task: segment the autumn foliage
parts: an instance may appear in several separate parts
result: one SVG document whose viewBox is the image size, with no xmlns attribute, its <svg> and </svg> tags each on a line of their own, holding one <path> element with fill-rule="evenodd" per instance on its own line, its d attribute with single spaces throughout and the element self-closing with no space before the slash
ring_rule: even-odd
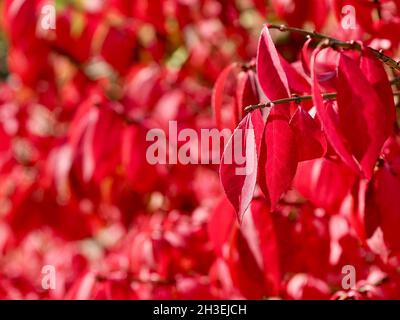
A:
<svg viewBox="0 0 400 320">
<path fill-rule="evenodd" d="M 0 225 L 0 299 L 400 299 L 400 122 L 398 117 L 400 81 L 400 0 L 237 0 L 152 0 L 56 1 L 56 29 L 41 30 L 42 6 L 50 2 L 39 0 L 5 0 L 0 2 Z M 224 150 L 216 150 L 222 164 L 150 164 L 145 154 L 151 144 L 146 137 L 149 130 L 157 128 L 167 132 L 171 120 L 177 121 L 178 129 L 231 129 L 232 136 Z M 222 161 L 238 133 L 248 128 L 255 132 L 251 139 L 243 139 L 246 159 L 251 159 L 253 170 L 245 176 L 236 174 L 241 165 Z M 56 269 L 56 289 L 42 288 L 42 268 L 48 264 Z M 355 268 L 355 286 L 343 287 L 344 266 Z M 345 5 L 354 8 L 354 26 L 346 25 Z"/>
</svg>

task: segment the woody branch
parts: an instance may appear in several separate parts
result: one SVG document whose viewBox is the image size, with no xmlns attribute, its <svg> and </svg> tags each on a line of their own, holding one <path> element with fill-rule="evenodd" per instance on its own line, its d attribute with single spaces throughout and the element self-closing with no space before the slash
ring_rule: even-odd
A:
<svg viewBox="0 0 400 320">
<path fill-rule="evenodd" d="M 247 106 L 245 109 L 245 113 L 253 111 L 257 109 L 270 108 L 275 105 L 283 104 L 287 103 L 294 102 L 299 104 L 301 101 L 312 100 L 313 96 L 311 95 L 307 95 L 301 96 L 293 95 L 293 96 L 289 98 L 285 98 L 272 101 L 265 103 Z M 337 93 L 324 93 L 326 94 L 322 94 L 322 97 L 327 100 L 333 100 L 337 98 Z M 400 92 L 393 92 L 393 96 L 400 96 Z"/>
<path fill-rule="evenodd" d="M 344 41 L 322 34 L 315 31 L 308 31 L 303 29 L 291 27 L 284 25 L 268 24 L 268 28 L 272 29 L 276 29 L 284 32 L 288 32 L 300 34 L 309 37 L 318 41 L 325 41 L 327 46 L 334 48 L 339 48 L 343 49 L 348 50 L 352 49 L 361 51 L 363 48 L 362 44 L 353 40 L 349 41 Z M 400 61 L 396 61 L 383 53 L 383 50 L 378 50 L 367 46 L 366 49 L 373 53 L 375 57 L 393 69 L 400 71 Z"/>
</svg>

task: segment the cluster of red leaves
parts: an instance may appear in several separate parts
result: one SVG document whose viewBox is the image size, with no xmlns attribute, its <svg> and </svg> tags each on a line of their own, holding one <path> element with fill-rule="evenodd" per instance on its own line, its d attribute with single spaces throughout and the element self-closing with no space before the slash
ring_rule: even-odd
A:
<svg viewBox="0 0 400 320">
<path fill-rule="evenodd" d="M 314 43 L 292 36 L 275 47 L 268 29 L 263 30 L 257 50 L 257 36 L 268 13 L 296 26 L 311 23 L 335 36 L 343 4 L 352 4 L 361 14 L 358 29 L 339 33 L 338 38 L 361 40 L 372 46 L 387 45 L 387 53 L 394 57 L 400 40 L 396 32 L 400 18 L 399 1 L 381 1 L 379 6 L 368 1 L 309 1 L 305 11 L 305 1 L 271 1 L 189 0 L 155 0 L 59 1 L 55 30 L 40 31 L 41 8 L 47 0 L 4 0 L 1 23 L 8 46 L 7 59 L 9 74 L 0 87 L 0 298 L 112 299 L 204 299 L 281 297 L 286 299 L 329 298 L 400 298 L 397 250 L 400 245 L 396 230 L 400 224 L 398 163 L 400 159 L 400 143 L 395 124 L 395 105 L 387 74 L 381 63 L 366 50 L 362 52 L 312 49 Z M 179 128 L 213 128 L 216 124 L 209 113 L 213 100 L 218 128 L 254 127 L 256 140 L 254 154 L 258 170 L 238 181 L 240 193 L 230 192 L 226 201 L 216 165 L 150 165 L 146 159 L 146 134 L 149 128 L 161 128 L 168 132 L 168 121 L 177 119 Z M 244 106 L 289 97 L 293 94 L 312 94 L 314 101 L 277 105 L 268 112 L 257 110 L 245 115 Z M 344 293 L 340 290 L 343 265 L 354 265 L 357 271 L 357 287 Z M 52 264 L 56 270 L 56 290 L 42 289 L 42 268 Z M 221 167 L 222 186 L 238 183 L 230 167 Z M 338 92 L 337 101 L 323 101 L 320 92 Z M 237 223 L 235 207 L 243 220 L 241 226 Z M 333 23 L 324 18 L 328 11 Z M 278 52 L 292 60 L 289 64 Z M 380 19 L 373 15 L 379 9 Z"/>
<path fill-rule="evenodd" d="M 385 60 L 376 55 L 375 47 L 383 23 L 400 23 L 400 15 L 392 15 L 390 21 L 378 21 L 375 29 L 367 28 L 373 22 L 361 20 L 356 29 L 359 46 L 342 46 L 333 42 L 319 44 L 310 37 L 297 51 L 297 60 L 289 63 L 275 45 L 269 27 L 265 26 L 261 34 L 254 68 L 243 67 L 239 73 L 230 71 L 238 68 L 236 64 L 228 66 L 221 74 L 215 87 L 213 103 L 217 124 L 222 123 L 223 98 L 228 74 L 235 78 L 236 97 L 234 103 L 224 104 L 231 114 L 245 115 L 234 124 L 237 128 L 233 135 L 241 135 L 243 131 L 253 130 L 252 142 L 245 139 L 246 160 L 256 159 L 250 174 L 244 176 L 235 174 L 244 164 L 221 163 L 220 174 L 227 198 L 235 209 L 239 221 L 243 220 L 242 233 L 247 234 L 248 224 L 256 229 L 249 233 L 260 247 L 257 252 L 253 252 L 254 261 L 245 266 L 254 279 L 240 275 L 243 285 L 242 291 L 249 289 L 248 296 L 253 298 L 278 294 L 279 282 L 270 282 L 282 278 L 287 281 L 286 295 L 294 298 L 331 296 L 333 287 L 340 288 L 340 268 L 351 264 L 363 280 L 349 292 L 338 291 L 333 297 L 368 298 L 398 298 L 399 288 L 397 269 L 400 239 L 397 234 L 400 227 L 400 213 L 398 199 L 400 195 L 398 169 L 400 140 L 394 93 L 389 77 L 397 77 L 398 73 L 385 67 Z M 361 1 L 347 1 L 357 9 L 362 8 L 371 16 L 371 11 L 379 10 L 379 15 L 390 6 L 400 9 L 399 3 L 388 1 L 380 7 Z M 385 37 L 394 56 L 400 40 L 393 32 Z M 291 243 L 291 230 L 281 230 L 286 223 L 277 219 L 282 215 L 291 221 L 297 234 Z M 301 259 L 290 261 L 295 254 L 290 252 L 295 248 L 301 252 Z M 355 36 L 352 31 L 343 30 L 342 39 Z M 252 251 L 257 246 L 249 241 L 247 250 Z M 305 246 L 299 250 L 296 245 L 304 241 Z M 259 213 L 260 207 L 264 206 L 264 216 Z M 341 8 L 343 1 L 337 1 L 335 5 Z M 239 261 L 252 259 L 242 256 Z M 321 22 L 317 19 L 315 23 L 318 28 Z M 265 283 L 260 281 L 264 272 Z M 307 274 L 299 276 L 302 271 Z"/>
</svg>

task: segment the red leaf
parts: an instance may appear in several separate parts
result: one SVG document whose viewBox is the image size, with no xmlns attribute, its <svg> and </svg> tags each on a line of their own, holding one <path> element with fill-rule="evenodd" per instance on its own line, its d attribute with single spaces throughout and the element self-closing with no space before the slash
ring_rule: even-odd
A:
<svg viewBox="0 0 400 320">
<path fill-rule="evenodd" d="M 280 56 L 280 61 L 287 77 L 288 83 L 292 93 L 293 92 L 294 92 L 301 95 L 307 93 L 311 92 L 311 86 L 310 84 L 304 76 L 291 64 L 287 62 L 284 58 Z"/>
<path fill-rule="evenodd" d="M 223 70 L 219 76 L 216 82 L 213 90 L 212 99 L 212 106 L 217 127 L 222 129 L 222 116 L 221 116 L 223 101 L 223 96 L 226 82 L 232 71 L 236 68 L 237 64 L 236 63 L 232 63 Z"/>
<path fill-rule="evenodd" d="M 235 130 L 226 147 L 223 154 L 220 167 L 220 178 L 226 194 L 236 211 L 240 222 L 253 197 L 254 190 L 256 185 L 257 177 L 258 162 L 257 155 L 261 141 L 264 124 L 261 114 L 259 110 L 254 111 L 243 119 Z M 245 153 L 245 157 L 243 159 L 243 153 Z"/>
<path fill-rule="evenodd" d="M 385 242 L 390 249 L 395 250 L 400 250 L 400 244 L 399 232 L 400 226 L 400 207 L 398 204 L 398 200 L 400 197 L 400 179 L 391 172 L 389 167 L 386 166 L 378 170 L 371 182 L 372 184 L 370 193 L 366 205 L 366 218 L 371 220 L 366 222 L 370 235 L 378 223 L 382 230 Z M 371 211 L 376 209 L 376 212 Z M 369 226 L 368 223 L 372 223 Z"/>
<path fill-rule="evenodd" d="M 129 67 L 132 61 L 132 53 L 135 47 L 135 32 L 134 28 L 130 27 L 117 27 L 111 26 L 108 30 L 107 34 L 102 45 L 101 54 L 106 61 L 112 66 L 120 73 L 122 74 L 129 70 Z M 115 53 L 115 48 L 118 48 L 119 52 L 117 56 Z"/>
<path fill-rule="evenodd" d="M 267 291 L 264 284 L 262 271 L 259 267 L 255 258 L 251 251 L 249 245 L 240 230 L 241 229 L 236 229 L 234 233 L 233 238 L 229 246 L 230 247 L 228 265 L 233 280 L 237 287 L 246 299 L 259 299 L 263 298 Z"/>
<path fill-rule="evenodd" d="M 319 86 L 318 79 L 318 75 L 316 69 L 316 58 L 320 51 L 316 49 L 313 54 L 311 59 L 312 81 L 312 90 L 313 100 L 323 127 L 323 129 L 329 141 L 332 145 L 335 150 L 342 159 L 348 166 L 354 170 L 359 173 L 361 171 L 360 167 L 358 163 L 353 156 L 349 151 L 346 146 L 344 137 L 338 129 L 338 119 L 333 108 L 333 101 L 328 101 L 324 102 Z"/>
<path fill-rule="evenodd" d="M 253 200 L 250 207 L 249 214 L 245 216 L 241 230 L 237 229 L 232 238 L 228 263 L 232 278 L 237 285 L 242 294 L 247 298 L 252 299 L 259 299 L 268 296 L 275 296 L 279 294 L 280 278 L 279 258 L 277 241 L 273 223 L 270 211 L 263 201 L 257 200 Z"/>
<path fill-rule="evenodd" d="M 224 244 L 228 243 L 232 235 L 235 224 L 235 213 L 232 207 L 225 198 L 215 207 L 209 219 L 207 227 L 208 233 L 209 238 L 212 244 L 217 255 L 221 257 L 223 256 L 223 250 Z"/>
<path fill-rule="evenodd" d="M 304 44 L 301 53 L 301 61 L 303 68 L 304 72 L 308 75 L 310 75 L 311 74 L 310 69 L 310 61 L 309 50 L 309 46 L 312 41 L 313 41 L 310 37 Z"/>
<path fill-rule="evenodd" d="M 242 117 L 243 109 L 247 106 L 259 103 L 259 101 L 256 78 L 255 72 L 251 71 L 245 72 L 240 72 L 237 79 L 237 83 L 236 96 L 238 107 L 239 107 L 238 114 L 239 119 L 243 118 Z"/>
<path fill-rule="evenodd" d="M 338 94 L 337 98 L 340 129 L 351 152 L 359 162 L 366 178 L 370 179 L 377 160 L 383 145 L 388 137 L 388 129 L 387 117 L 384 112 L 385 108 L 382 104 L 377 94 L 372 86 L 364 76 L 356 61 L 342 54 L 339 62 L 338 77 Z"/>
<path fill-rule="evenodd" d="M 268 29 L 266 26 L 261 34 L 258 47 L 257 58 L 257 73 L 260 85 L 268 99 L 272 101 L 275 100 L 285 98 L 290 96 L 288 81 L 285 73 L 280 61 L 279 55 L 275 47 Z"/>
<path fill-rule="evenodd" d="M 319 127 L 316 121 L 311 117 L 309 113 L 300 107 L 298 108 L 290 121 L 290 125 L 295 135 L 296 144 L 297 148 L 297 155 L 298 161 L 302 161 L 309 160 L 317 158 L 324 156 L 327 150 L 327 144 L 326 139 L 323 133 Z"/>
<path fill-rule="evenodd" d="M 393 133 L 394 125 L 396 118 L 395 106 L 392 91 L 391 85 L 388 79 L 388 76 L 381 61 L 379 61 L 368 49 L 364 51 L 361 58 L 360 67 L 363 74 L 369 82 L 373 87 L 378 96 L 381 101 L 383 107 L 380 111 L 381 115 L 385 117 L 383 130 L 389 135 Z"/>
<path fill-rule="evenodd" d="M 296 171 L 297 166 L 296 141 L 285 111 L 278 107 L 272 108 L 267 120 L 263 141 L 261 145 L 260 158 L 260 166 L 259 183 L 262 190 L 270 202 L 272 210 L 275 210 L 277 204 L 282 194 L 288 190 Z"/>
<path fill-rule="evenodd" d="M 263 201 L 253 201 L 251 205 L 251 214 L 248 215 L 248 221 L 245 221 L 243 228 L 245 231 L 247 227 L 248 232 L 244 231 L 247 237 L 248 242 L 252 248 L 258 247 L 260 251 L 262 260 L 260 260 L 262 269 L 264 272 L 264 279 L 267 285 L 271 290 L 270 294 L 275 295 L 279 293 L 280 276 L 279 259 L 277 239 L 272 219 L 270 210 Z M 249 224 L 252 228 L 248 228 Z"/>
<path fill-rule="evenodd" d="M 119 163 L 120 159 L 120 152 L 121 140 L 123 129 L 121 118 L 118 116 L 111 110 L 109 105 L 101 105 L 99 111 L 97 121 L 94 128 L 91 144 L 91 149 L 93 153 L 93 158 L 95 166 L 94 178 L 99 181 L 105 176 L 114 172 L 115 169 Z"/>
<path fill-rule="evenodd" d="M 375 194 L 375 178 L 373 178 L 369 184 L 365 196 L 365 205 L 364 220 L 365 230 L 367 238 L 371 238 L 378 227 L 379 227 L 380 223 L 379 205 L 376 203 L 374 198 Z"/>
<path fill-rule="evenodd" d="M 341 162 L 337 162 L 327 159 L 321 158 L 311 161 L 307 161 L 300 163 L 293 183 L 294 187 L 307 199 L 313 203 L 317 207 L 322 208 L 331 213 L 336 213 L 345 197 L 350 192 L 355 180 L 355 173 Z"/>
<path fill-rule="evenodd" d="M 274 210 L 281 196 L 289 187 L 295 173 L 297 165 L 297 160 L 294 135 L 289 125 L 289 117 L 290 111 L 289 104 L 285 104 L 273 107 L 268 117 L 261 150 L 260 159 L 261 168 L 259 178 L 260 186 L 267 197 L 270 201 L 272 210 Z M 267 26 L 262 31 L 259 43 L 257 57 L 257 71 L 259 82 L 266 96 L 272 101 L 290 96 L 289 84 L 278 53 L 275 47 Z"/>
</svg>

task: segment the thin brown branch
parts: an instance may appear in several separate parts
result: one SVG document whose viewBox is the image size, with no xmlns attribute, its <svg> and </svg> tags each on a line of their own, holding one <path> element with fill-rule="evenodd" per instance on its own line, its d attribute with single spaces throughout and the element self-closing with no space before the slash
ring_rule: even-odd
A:
<svg viewBox="0 0 400 320">
<path fill-rule="evenodd" d="M 274 106 L 275 105 L 283 104 L 293 102 L 300 103 L 301 101 L 312 100 L 312 95 L 306 95 L 304 96 L 294 96 L 289 98 L 285 98 L 272 101 L 266 103 L 247 106 L 245 109 L 245 112 L 249 112 L 253 111 L 257 109 L 269 108 Z M 336 93 L 328 93 L 323 95 L 324 100 L 325 99 L 334 99 L 338 96 L 337 95 Z"/>
<path fill-rule="evenodd" d="M 393 69 L 400 71 L 400 61 L 396 61 L 383 53 L 383 50 L 377 50 L 370 47 L 367 47 L 367 49 L 371 51 L 375 56 L 377 58 L 387 65 L 388 66 Z"/>
<path fill-rule="evenodd" d="M 276 105 L 294 102 L 298 104 L 302 101 L 312 100 L 312 95 L 307 95 L 303 96 L 292 96 L 294 97 L 280 99 L 265 103 L 253 105 L 248 106 L 244 109 L 246 113 L 253 111 L 257 109 L 270 108 Z M 326 94 L 322 94 L 322 97 L 327 100 L 333 100 L 337 98 L 337 93 L 324 93 Z M 400 96 L 400 91 L 398 92 L 393 92 L 393 96 Z"/>
<path fill-rule="evenodd" d="M 303 29 L 291 27 L 284 25 L 268 24 L 268 28 L 273 29 L 279 30 L 283 32 L 290 32 L 304 35 L 312 38 L 319 41 L 325 41 L 327 46 L 337 49 L 338 48 L 349 50 L 351 49 L 361 51 L 363 47 L 360 43 L 353 40 L 349 41 L 344 41 L 322 34 L 315 31 L 308 31 Z M 400 61 L 396 61 L 383 53 L 383 50 L 377 50 L 370 47 L 365 47 L 369 50 L 374 54 L 374 56 L 393 69 L 400 70 Z"/>
</svg>

